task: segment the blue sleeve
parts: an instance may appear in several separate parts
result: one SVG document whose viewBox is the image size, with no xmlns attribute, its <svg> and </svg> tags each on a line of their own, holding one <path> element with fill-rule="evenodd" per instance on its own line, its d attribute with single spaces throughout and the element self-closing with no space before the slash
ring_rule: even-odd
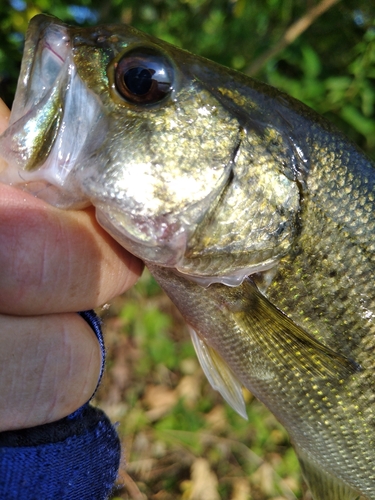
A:
<svg viewBox="0 0 375 500">
<path fill-rule="evenodd" d="M 121 452 L 119 439 L 116 430 L 102 410 L 86 404 L 71 415 L 56 422 L 27 429 L 0 433 L 0 499 L 15 500 L 106 500 L 111 493 L 118 473 Z M 79 314 L 91 325 L 95 332 L 102 350 L 102 368 L 100 378 L 103 372 L 105 353 L 99 318 L 91 310 Z"/>
</svg>

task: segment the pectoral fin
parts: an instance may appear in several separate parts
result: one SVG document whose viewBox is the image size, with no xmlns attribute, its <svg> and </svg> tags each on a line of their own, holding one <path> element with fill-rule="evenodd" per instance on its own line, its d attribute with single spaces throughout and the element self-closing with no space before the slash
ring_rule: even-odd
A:
<svg viewBox="0 0 375 500">
<path fill-rule="evenodd" d="M 247 420 L 246 408 L 242 392 L 242 385 L 228 365 L 217 352 L 202 339 L 197 334 L 190 326 L 189 329 L 193 344 L 202 368 L 207 378 L 214 389 L 217 390 L 233 409 L 240 415 Z"/>
<path fill-rule="evenodd" d="M 237 324 L 242 331 L 247 333 L 262 349 L 265 354 L 276 366 L 280 364 L 304 375 L 308 374 L 312 377 L 341 379 L 360 371 L 361 367 L 357 363 L 324 345 L 298 325 L 274 305 L 263 295 L 259 291 L 254 283 L 249 278 L 242 286 L 242 308 L 233 311 Z"/>
<path fill-rule="evenodd" d="M 319 467 L 311 461 L 305 458 L 301 458 L 296 452 L 299 459 L 303 475 L 314 499 L 315 500 L 355 500 L 360 499 L 359 493 L 355 491 L 336 477 L 333 476 Z"/>
</svg>

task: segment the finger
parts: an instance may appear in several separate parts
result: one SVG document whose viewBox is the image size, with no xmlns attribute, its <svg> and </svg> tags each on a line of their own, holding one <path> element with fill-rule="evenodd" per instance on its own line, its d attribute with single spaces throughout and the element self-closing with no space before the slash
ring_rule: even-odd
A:
<svg viewBox="0 0 375 500">
<path fill-rule="evenodd" d="M 1 98 L 0 99 L 0 134 L 7 128 L 10 115 L 10 111 L 9 109 Z"/>
<path fill-rule="evenodd" d="M 0 184 L 0 313 L 20 315 L 34 315 L 61 312 L 69 312 L 90 309 L 102 304 L 120 294 L 134 284 L 142 271 L 142 263 L 119 245 L 100 227 L 96 221 L 93 209 L 74 211 L 56 209 L 22 191 Z"/>
<path fill-rule="evenodd" d="M 7 128 L 10 114 L 10 111 L 1 98 L 0 99 L 0 133 L 1 135 L 6 128 Z M 0 158 L 0 171 L 4 168 L 6 167 L 6 162 Z"/>
<path fill-rule="evenodd" d="M 0 315 L 1 335 L 0 364 L 0 431 L 31 427 L 37 425 L 57 420 L 73 412 L 90 398 L 97 386 L 101 365 L 101 354 L 97 338 L 88 324 L 77 314 L 69 314 L 32 317 L 16 317 Z"/>
</svg>

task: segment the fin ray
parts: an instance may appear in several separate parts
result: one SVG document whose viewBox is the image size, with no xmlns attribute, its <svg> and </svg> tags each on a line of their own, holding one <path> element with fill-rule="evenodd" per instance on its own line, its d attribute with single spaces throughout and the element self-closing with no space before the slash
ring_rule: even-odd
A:
<svg viewBox="0 0 375 500">
<path fill-rule="evenodd" d="M 242 385 L 241 383 L 227 364 L 217 352 L 216 350 L 211 347 L 189 326 L 189 329 L 194 347 L 201 366 L 212 387 L 219 392 L 231 407 L 240 415 L 247 420 L 246 408 L 242 392 Z"/>
<path fill-rule="evenodd" d="M 245 299 L 245 305 L 242 310 L 234 313 L 237 317 L 237 322 L 241 330 L 245 331 L 263 345 L 268 354 L 276 363 L 287 364 L 291 370 L 321 378 L 344 378 L 361 370 L 360 365 L 348 358 L 336 352 L 308 333 L 274 305 L 262 294 L 251 280 L 247 279 L 243 284 L 243 291 Z"/>
<path fill-rule="evenodd" d="M 362 498 L 359 493 L 354 490 L 339 479 L 330 474 L 326 471 L 320 468 L 313 462 L 304 457 L 300 456 L 297 451 L 296 451 L 301 467 L 303 475 L 312 495 L 315 500 L 358 500 Z"/>
</svg>

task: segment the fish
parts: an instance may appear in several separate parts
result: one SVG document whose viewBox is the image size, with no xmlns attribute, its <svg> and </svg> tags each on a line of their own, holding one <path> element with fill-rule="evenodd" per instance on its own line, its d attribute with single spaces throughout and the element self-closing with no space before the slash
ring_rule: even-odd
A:
<svg viewBox="0 0 375 500">
<path fill-rule="evenodd" d="M 99 223 L 125 248 L 140 258 L 186 319 L 199 361 L 211 384 L 240 415 L 246 417 L 243 386 L 263 402 L 288 431 L 313 500 L 375 500 L 375 293 L 373 283 L 375 264 L 375 170 L 372 161 L 325 119 L 306 106 L 274 88 L 150 36 L 130 26 L 71 27 L 53 17 L 38 14 L 30 23 L 9 127 L 0 138 L 0 153 L 9 166 L 0 173 L 1 181 L 21 188 L 64 210 L 94 205 Z"/>
</svg>

